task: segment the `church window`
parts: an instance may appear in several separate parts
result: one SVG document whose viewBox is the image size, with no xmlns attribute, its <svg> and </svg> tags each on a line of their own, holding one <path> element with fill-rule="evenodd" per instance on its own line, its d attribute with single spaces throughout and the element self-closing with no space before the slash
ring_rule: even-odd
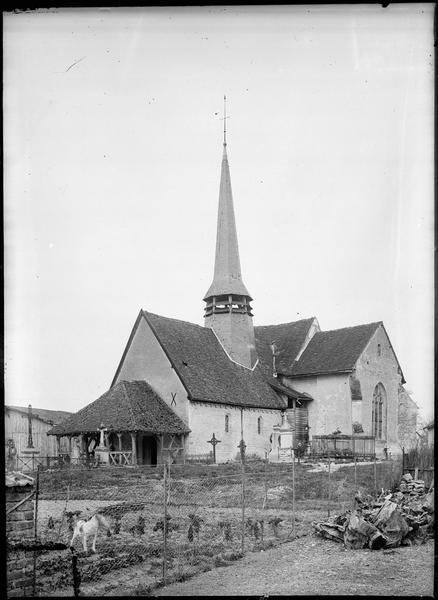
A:
<svg viewBox="0 0 438 600">
<path fill-rule="evenodd" d="M 257 422 L 257 428 L 258 434 L 261 434 L 262 432 L 262 417 L 258 417 Z"/>
<path fill-rule="evenodd" d="M 372 435 L 379 440 L 386 439 L 386 392 L 384 387 L 380 382 L 374 389 L 372 404 Z"/>
<path fill-rule="evenodd" d="M 229 432 L 230 422 L 230 418 L 228 414 L 226 414 L 225 417 L 225 432 Z"/>
<path fill-rule="evenodd" d="M 377 356 L 380 357 L 381 355 L 381 344 L 378 344 L 377 347 Z"/>
</svg>

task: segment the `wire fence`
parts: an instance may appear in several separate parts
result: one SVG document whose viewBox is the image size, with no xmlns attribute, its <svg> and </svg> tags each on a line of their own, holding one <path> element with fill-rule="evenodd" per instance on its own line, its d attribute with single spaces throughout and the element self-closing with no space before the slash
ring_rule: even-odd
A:
<svg viewBox="0 0 438 600">
<path fill-rule="evenodd" d="M 230 563 L 248 552 L 264 550 L 311 532 L 311 522 L 333 512 L 347 508 L 358 488 L 368 494 L 392 488 L 401 480 L 401 460 L 343 465 L 328 461 L 310 464 L 286 463 L 274 464 L 259 460 L 221 465 L 175 465 L 169 463 L 152 467 L 106 467 L 91 469 L 75 466 L 38 473 L 39 485 L 35 511 L 39 545 L 35 553 L 35 596 L 64 594 L 94 596 L 131 590 L 133 595 L 147 593 L 157 587 L 175 581 L 181 581 L 197 573 Z M 61 543 L 68 549 L 72 542 L 73 550 L 59 550 Z"/>
</svg>

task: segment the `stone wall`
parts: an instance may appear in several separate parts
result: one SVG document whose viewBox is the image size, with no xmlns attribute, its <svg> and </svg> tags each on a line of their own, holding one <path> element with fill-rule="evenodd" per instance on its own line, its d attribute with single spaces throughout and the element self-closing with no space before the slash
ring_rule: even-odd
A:
<svg viewBox="0 0 438 600">
<path fill-rule="evenodd" d="M 121 365 L 115 384 L 123 380 L 129 381 L 146 380 L 158 394 L 187 425 L 188 422 L 188 405 L 187 392 L 181 382 L 160 344 L 151 329 L 145 318 L 142 316 L 128 350 Z"/>
<path fill-rule="evenodd" d="M 344 434 L 350 435 L 352 431 L 352 419 L 350 390 L 348 374 L 335 374 L 331 375 L 322 375 L 310 377 L 303 377 L 294 379 L 284 378 L 283 383 L 288 386 L 300 392 L 305 392 L 311 395 L 313 400 L 308 403 L 309 438 L 315 435 L 328 435 L 339 429 Z"/>
<path fill-rule="evenodd" d="M 223 462 L 236 459 L 239 452 L 238 446 L 241 438 L 241 411 L 239 407 L 198 402 L 190 402 L 190 424 L 191 432 L 186 450 L 188 454 L 206 454 L 212 450 L 212 445 L 208 443 L 213 433 L 220 442 L 216 447 L 216 462 Z M 257 455 L 264 458 L 270 436 L 273 432 L 273 426 L 281 423 L 281 410 L 255 409 L 245 408 L 243 412 L 243 435 L 246 446 L 247 455 Z M 225 418 L 228 414 L 229 431 L 225 431 Z M 259 434 L 258 430 L 258 421 L 259 417 L 261 427 Z"/>
<path fill-rule="evenodd" d="M 399 391 L 398 422 L 398 432 L 399 442 L 401 446 L 408 450 L 415 447 L 417 443 L 417 437 L 416 433 L 417 427 L 417 422 L 418 408 L 417 406 L 403 386 L 400 386 Z"/>
<path fill-rule="evenodd" d="M 373 436 L 372 425 L 372 408 L 373 394 L 377 384 L 381 383 L 386 393 L 386 404 L 383 416 L 383 433 L 382 440 L 376 440 L 376 451 L 379 455 L 383 453 L 383 448 L 387 447 L 393 455 L 402 453 L 398 437 L 399 386 L 401 385 L 401 375 L 395 355 L 384 329 L 381 325 L 371 339 L 356 364 L 355 376 L 360 382 L 362 394 L 362 398 L 360 410 L 361 422 L 365 434 Z"/>
<path fill-rule="evenodd" d="M 28 539 L 32 539 L 34 535 L 34 501 L 33 497 L 27 500 L 16 509 L 9 513 L 7 511 L 29 496 L 33 490 L 33 485 L 29 484 L 21 486 L 6 487 L 6 528 L 7 540 L 14 541 Z M 32 596 L 33 592 L 33 553 L 28 551 L 8 549 L 7 556 L 7 594 L 10 598 L 15 597 Z"/>
</svg>

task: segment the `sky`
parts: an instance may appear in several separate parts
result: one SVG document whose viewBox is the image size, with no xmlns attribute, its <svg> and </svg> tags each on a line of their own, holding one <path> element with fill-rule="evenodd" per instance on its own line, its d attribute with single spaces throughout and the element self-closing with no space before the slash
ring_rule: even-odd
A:
<svg viewBox="0 0 438 600">
<path fill-rule="evenodd" d="M 96 9 L 63 9 L 4 14 L 4 149 L 5 375 L 7 404 L 76 411 L 108 390 L 140 308 L 203 325 L 203 297 L 213 278 L 217 208 L 222 150 L 223 96 L 227 94 L 227 142 L 243 279 L 253 299 L 254 325 L 276 324 L 316 316 L 323 331 L 383 320 L 412 396 L 426 419 L 433 415 L 433 297 L 434 208 L 433 203 L 433 3 L 418 4 L 239 7 Z"/>
</svg>

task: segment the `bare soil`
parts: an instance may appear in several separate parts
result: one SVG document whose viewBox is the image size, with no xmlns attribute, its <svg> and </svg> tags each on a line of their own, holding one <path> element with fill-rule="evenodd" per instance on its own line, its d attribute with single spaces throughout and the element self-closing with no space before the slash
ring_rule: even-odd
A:
<svg viewBox="0 0 438 600">
<path fill-rule="evenodd" d="M 311 536 L 307 536 L 262 553 L 252 553 L 228 567 L 221 567 L 194 577 L 182 583 L 173 584 L 153 591 L 153 596 L 199 596 L 256 595 L 326 595 L 433 596 L 433 580 L 434 544 L 431 539 L 421 546 L 403 547 L 392 550 L 345 550 L 341 544 Z"/>
</svg>

